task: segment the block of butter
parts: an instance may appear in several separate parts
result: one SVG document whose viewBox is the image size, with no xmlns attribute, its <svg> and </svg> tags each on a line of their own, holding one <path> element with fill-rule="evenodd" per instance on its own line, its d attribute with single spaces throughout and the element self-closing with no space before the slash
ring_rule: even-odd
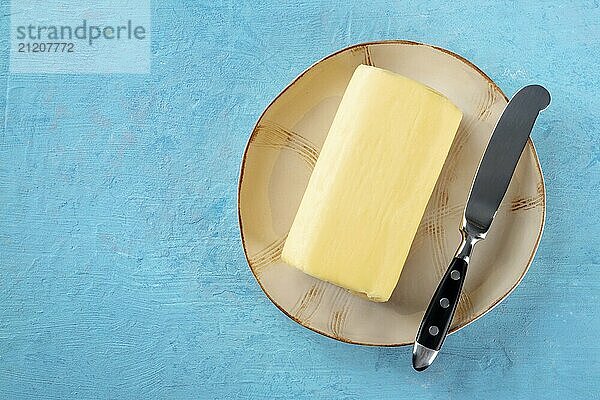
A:
<svg viewBox="0 0 600 400">
<path fill-rule="evenodd" d="M 395 288 L 420 222 L 452 143 L 462 117 L 462 112 L 445 97 L 427 86 L 406 77 L 375 67 L 360 65 L 354 73 L 344 94 L 311 176 L 282 252 L 283 260 L 310 275 L 366 296 L 373 301 L 387 301 Z"/>
</svg>

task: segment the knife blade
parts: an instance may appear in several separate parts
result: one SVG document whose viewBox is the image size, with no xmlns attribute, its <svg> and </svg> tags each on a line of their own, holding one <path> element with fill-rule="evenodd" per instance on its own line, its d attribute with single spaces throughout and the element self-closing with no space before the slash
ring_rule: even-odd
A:
<svg viewBox="0 0 600 400">
<path fill-rule="evenodd" d="M 532 130 L 540 111 L 544 110 L 550 103 L 550 93 L 541 85 L 529 85 L 519 90 L 508 103 L 494 130 L 476 173 L 466 205 L 461 230 L 463 239 L 452 261 L 434 293 L 420 325 L 415 341 L 412 360 L 414 369 L 421 372 L 432 364 L 442 346 L 451 324 L 464 282 L 473 246 L 479 241 L 485 238 L 508 187 L 519 159 Z"/>
</svg>

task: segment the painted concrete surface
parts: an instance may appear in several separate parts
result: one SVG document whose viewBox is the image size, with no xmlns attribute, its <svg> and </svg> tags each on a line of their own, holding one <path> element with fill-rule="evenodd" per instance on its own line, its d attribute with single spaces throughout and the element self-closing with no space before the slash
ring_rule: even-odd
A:
<svg viewBox="0 0 600 400">
<path fill-rule="evenodd" d="M 0 107 L 4 108 L 0 145 L 0 398 L 197 398 L 496 399 L 588 399 L 600 397 L 599 295 L 600 283 L 599 195 L 600 185 L 600 6 L 598 1 L 393 2 L 387 1 L 329 3 L 300 0 L 255 2 L 154 2 L 152 9 L 152 73 L 148 75 L 9 75 L 6 51 L 0 57 Z M 349 44 L 387 38 L 408 39 L 440 45 L 465 56 L 487 72 L 509 96 L 526 83 L 541 83 L 550 89 L 554 101 L 532 133 L 546 178 L 548 211 L 544 237 L 529 273 L 513 294 L 490 314 L 450 338 L 437 363 L 419 375 L 410 369 L 410 349 L 361 347 L 338 343 L 296 325 L 273 306 L 261 292 L 245 262 L 239 238 L 236 209 L 236 190 L 240 159 L 251 128 L 264 107 L 294 76 L 322 56 Z M 0 41 L 4 49 L 8 46 L 9 6 L 3 2 L 0 17 Z"/>
</svg>

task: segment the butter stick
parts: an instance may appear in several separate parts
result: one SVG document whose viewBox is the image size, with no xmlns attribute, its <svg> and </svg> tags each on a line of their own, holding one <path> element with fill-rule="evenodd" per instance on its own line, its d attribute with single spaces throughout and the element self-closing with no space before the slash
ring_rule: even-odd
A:
<svg viewBox="0 0 600 400">
<path fill-rule="evenodd" d="M 448 153 L 462 117 L 461 111 L 446 98 L 425 85 L 391 72 L 362 64 L 355 71 L 346 90 L 321 151 L 282 251 L 284 261 L 315 277 L 364 295 L 374 301 L 387 301 L 397 284 L 417 229 Z"/>
</svg>

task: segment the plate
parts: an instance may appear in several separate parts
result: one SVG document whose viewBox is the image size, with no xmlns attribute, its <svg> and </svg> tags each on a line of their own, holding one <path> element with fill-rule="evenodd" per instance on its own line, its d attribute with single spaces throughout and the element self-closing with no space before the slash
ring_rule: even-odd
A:
<svg viewBox="0 0 600 400">
<path fill-rule="evenodd" d="M 405 41 L 385 41 L 354 45 L 327 56 L 299 75 L 273 100 L 260 117 L 251 134 L 243 156 L 238 192 L 238 209 L 242 243 L 249 266 L 264 293 L 286 315 L 306 328 L 341 341 L 365 345 L 398 346 L 412 344 L 420 322 L 432 294 L 460 242 L 459 227 L 473 177 L 495 125 L 507 103 L 507 98 L 495 83 L 471 62 L 447 50 L 429 45 Z M 321 148 L 342 96 L 354 70 L 360 64 L 374 65 L 420 81 L 445 95 L 464 112 L 464 116 L 415 238 L 396 289 L 387 303 L 375 303 L 351 294 L 345 290 L 307 275 L 280 260 L 282 248 Z M 539 243 L 545 219 L 545 189 L 539 161 L 533 144 L 530 139 L 520 159 L 507 193 L 486 239 L 475 248 L 465 285 L 451 329 L 455 332 L 488 312 L 516 288 L 529 268 Z"/>
</svg>

